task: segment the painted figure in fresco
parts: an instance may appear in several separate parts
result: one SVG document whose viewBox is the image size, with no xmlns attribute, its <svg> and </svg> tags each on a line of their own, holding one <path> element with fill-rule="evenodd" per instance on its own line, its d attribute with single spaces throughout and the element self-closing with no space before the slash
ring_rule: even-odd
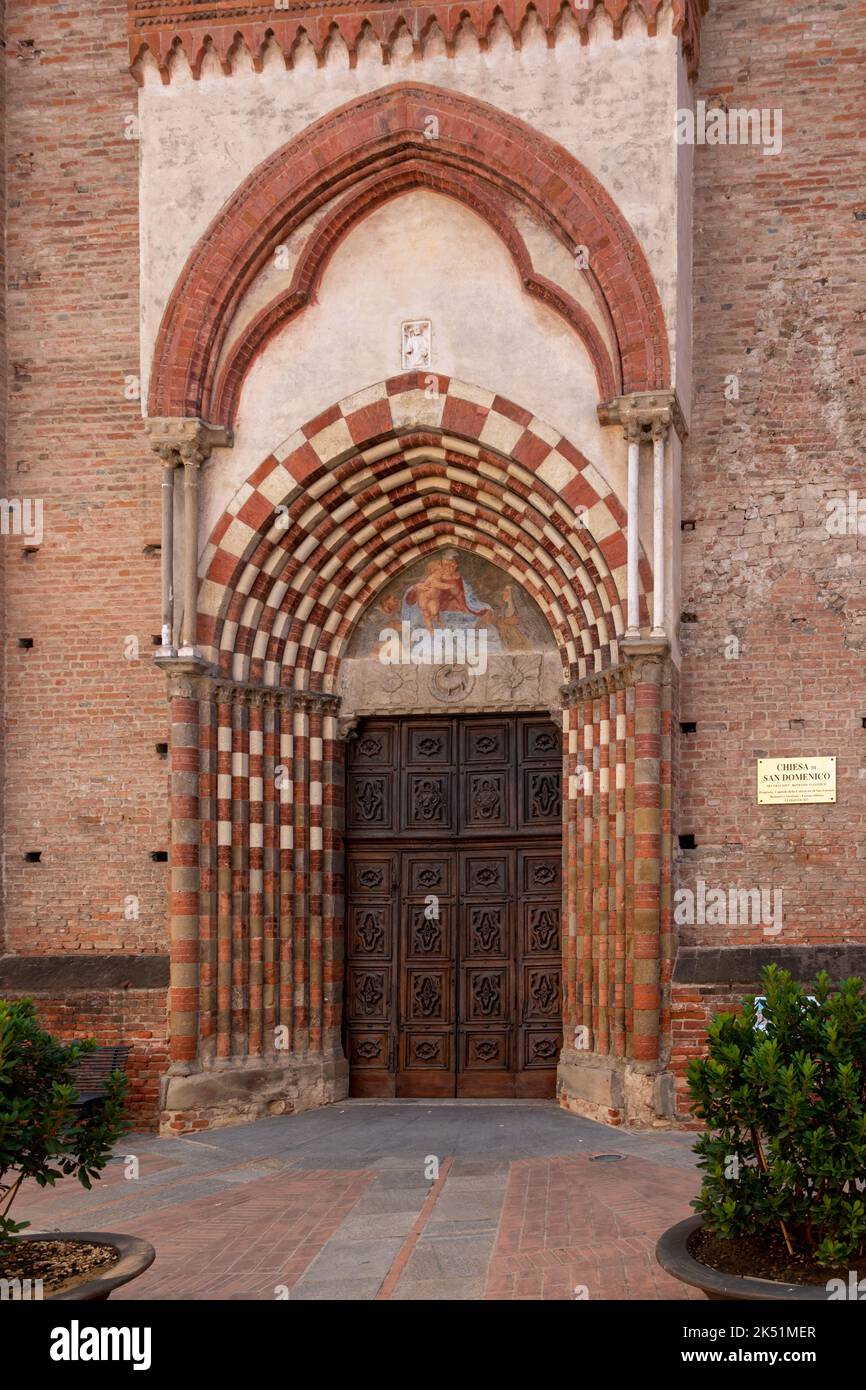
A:
<svg viewBox="0 0 866 1390">
<path fill-rule="evenodd" d="M 483 640 L 490 651 L 517 652 L 540 649 L 550 644 L 549 632 L 532 599 L 506 574 L 482 557 L 453 548 L 438 550 L 415 561 L 404 575 L 396 576 L 365 615 L 351 640 L 350 655 L 373 655 L 381 660 L 383 651 L 391 649 L 382 633 L 399 634 L 401 652 L 418 641 L 420 651 L 425 643 L 449 633 L 456 642 Z"/>
<path fill-rule="evenodd" d="M 522 650 L 525 646 L 520 616 L 516 608 L 513 587 L 509 584 L 504 587 L 502 591 L 503 611 L 497 615 L 497 624 L 506 647 L 511 650 Z"/>
<path fill-rule="evenodd" d="M 462 576 L 458 559 L 451 553 L 430 561 L 423 576 L 405 591 L 401 616 L 415 628 L 422 626 L 430 632 L 445 628 L 460 630 L 474 627 L 486 629 L 488 650 L 499 651 L 503 649 L 502 642 L 491 607 L 477 597 L 471 585 Z"/>
</svg>

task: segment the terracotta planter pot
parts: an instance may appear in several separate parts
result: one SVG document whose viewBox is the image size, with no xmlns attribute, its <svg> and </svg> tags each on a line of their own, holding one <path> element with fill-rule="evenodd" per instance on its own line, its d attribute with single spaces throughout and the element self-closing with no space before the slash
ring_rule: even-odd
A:
<svg viewBox="0 0 866 1390">
<path fill-rule="evenodd" d="M 57 1293 L 45 1295 L 44 1301 L 106 1301 L 114 1289 L 129 1282 L 144 1272 L 154 1261 L 156 1251 L 149 1242 L 134 1236 L 116 1233 L 75 1231 L 29 1234 L 16 1237 L 22 1241 L 83 1242 L 113 1247 L 118 1253 L 119 1259 L 103 1273 L 82 1276 L 81 1281 Z"/>
<path fill-rule="evenodd" d="M 707 1298 L 714 1301 L 828 1301 L 829 1295 L 825 1285 L 800 1285 L 740 1276 L 717 1271 L 695 1259 L 687 1248 L 688 1239 L 702 1226 L 702 1217 L 694 1216 L 668 1229 L 657 1242 L 656 1258 L 665 1271 L 686 1284 L 701 1289 Z"/>
</svg>

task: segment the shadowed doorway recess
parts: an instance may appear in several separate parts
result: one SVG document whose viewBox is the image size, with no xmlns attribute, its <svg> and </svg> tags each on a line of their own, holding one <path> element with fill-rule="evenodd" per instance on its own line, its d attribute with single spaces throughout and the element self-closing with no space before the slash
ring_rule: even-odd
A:
<svg viewBox="0 0 866 1390">
<path fill-rule="evenodd" d="M 351 1096 L 553 1097 L 562 1035 L 561 907 L 562 903 L 562 761 L 560 732 L 547 716 L 474 716 L 363 720 L 348 750 L 346 813 L 347 961 L 345 1036 Z"/>
</svg>

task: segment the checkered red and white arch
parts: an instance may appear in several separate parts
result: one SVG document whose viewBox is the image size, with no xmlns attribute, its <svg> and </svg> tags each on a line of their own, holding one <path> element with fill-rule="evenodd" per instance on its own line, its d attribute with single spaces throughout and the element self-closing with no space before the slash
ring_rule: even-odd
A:
<svg viewBox="0 0 866 1390">
<path fill-rule="evenodd" d="M 341 655 L 357 619 L 383 585 L 418 556 L 448 540 L 481 553 L 509 571 L 539 603 L 560 646 L 566 678 L 578 678 L 617 664 L 623 619 L 626 549 L 623 507 L 593 465 L 557 431 L 518 405 L 479 387 L 444 377 L 412 373 L 384 381 L 348 397 L 303 426 L 267 457 L 235 495 L 213 532 L 200 562 L 199 647 L 225 678 L 332 694 Z M 642 565 L 644 587 L 650 575 Z"/>
</svg>

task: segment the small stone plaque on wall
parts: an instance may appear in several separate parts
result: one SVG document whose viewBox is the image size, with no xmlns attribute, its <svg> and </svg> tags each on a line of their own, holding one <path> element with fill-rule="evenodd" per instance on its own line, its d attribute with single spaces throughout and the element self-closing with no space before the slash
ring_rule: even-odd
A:
<svg viewBox="0 0 866 1390">
<path fill-rule="evenodd" d="M 432 364 L 432 325 L 430 320 L 405 321 L 401 328 L 401 360 L 403 370 L 419 370 L 429 368 Z"/>
<path fill-rule="evenodd" d="M 836 757 L 784 758 L 763 758 L 758 760 L 757 773 L 757 799 L 759 805 L 785 805 L 836 803 Z"/>
</svg>

